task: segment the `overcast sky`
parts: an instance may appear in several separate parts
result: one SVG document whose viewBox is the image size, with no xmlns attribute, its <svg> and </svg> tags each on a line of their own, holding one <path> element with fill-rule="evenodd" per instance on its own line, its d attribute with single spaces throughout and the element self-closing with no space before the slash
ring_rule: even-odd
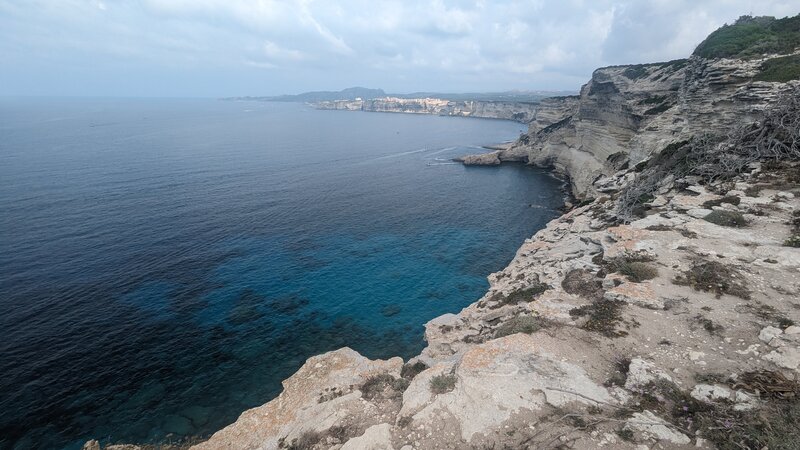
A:
<svg viewBox="0 0 800 450">
<path fill-rule="evenodd" d="M 800 13 L 799 0 L 556 0 L 463 1 L 363 0 L 0 0 L 0 95 L 224 96 L 293 93 L 311 90 L 337 90 L 352 86 L 379 87 L 391 92 L 431 91 L 450 92 L 549 89 L 577 90 L 598 66 L 668 60 L 687 56 L 708 33 L 743 14 L 785 16 Z"/>
</svg>

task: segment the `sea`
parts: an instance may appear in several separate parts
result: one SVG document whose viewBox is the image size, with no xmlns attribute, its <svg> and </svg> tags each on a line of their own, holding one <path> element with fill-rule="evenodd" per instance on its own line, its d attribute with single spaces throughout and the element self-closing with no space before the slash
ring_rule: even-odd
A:
<svg viewBox="0 0 800 450">
<path fill-rule="evenodd" d="M 91 437 L 106 443 L 159 443 L 209 435 L 236 420 L 240 413 L 278 396 L 282 380 L 292 375 L 308 357 L 346 346 L 370 358 L 413 357 L 424 348 L 424 323 L 441 314 L 455 313 L 481 297 L 488 288 L 487 275 L 504 268 L 522 242 L 559 214 L 563 199 L 562 183 L 543 170 L 520 164 L 470 168 L 451 161 L 456 156 L 484 151 L 481 146 L 516 139 L 526 126 L 512 121 L 422 115 L 316 110 L 305 104 L 225 101 L 208 99 L 0 98 L 0 449 L 78 449 Z"/>
</svg>

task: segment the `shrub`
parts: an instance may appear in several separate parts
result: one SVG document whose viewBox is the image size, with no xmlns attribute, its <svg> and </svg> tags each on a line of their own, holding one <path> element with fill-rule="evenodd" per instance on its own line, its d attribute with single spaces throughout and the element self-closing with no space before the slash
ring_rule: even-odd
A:
<svg viewBox="0 0 800 450">
<path fill-rule="evenodd" d="M 591 304 L 572 309 L 568 313 L 573 317 L 581 317 L 588 316 L 588 320 L 581 326 L 582 329 L 599 333 L 610 338 L 625 336 L 629 333 L 618 329 L 618 325 L 622 322 L 622 317 L 621 310 L 625 303 L 617 300 L 606 300 L 602 299 L 596 301 Z"/>
<path fill-rule="evenodd" d="M 715 210 L 704 217 L 704 220 L 722 226 L 741 228 L 747 226 L 747 222 L 742 213 L 734 211 L 720 210 Z"/>
<path fill-rule="evenodd" d="M 533 316 L 516 316 L 508 320 L 499 326 L 495 331 L 494 337 L 497 338 L 519 333 L 531 334 L 539 330 L 543 327 L 541 320 Z"/>
<path fill-rule="evenodd" d="M 714 200 L 710 200 L 703 203 L 703 208 L 709 209 L 715 206 L 719 206 L 724 203 L 735 205 L 739 205 L 741 201 L 740 197 L 733 195 L 728 195 L 730 196 L 725 196 L 719 199 Z"/>
<path fill-rule="evenodd" d="M 507 305 L 513 305 L 524 302 L 528 302 L 532 300 L 537 296 L 549 289 L 549 286 L 543 283 L 536 282 L 528 287 L 515 291 L 508 295 L 496 294 L 492 299 L 498 302 L 492 308 L 498 308 Z"/>
<path fill-rule="evenodd" d="M 756 57 L 769 53 L 785 54 L 793 52 L 796 47 L 800 46 L 800 15 L 776 20 L 774 17 L 762 17 L 742 16 L 733 25 L 725 25 L 710 34 L 696 49 L 694 54 L 706 58 L 749 58 Z"/>
<path fill-rule="evenodd" d="M 715 261 L 707 262 L 695 262 L 690 270 L 685 271 L 682 275 L 678 275 L 674 280 L 674 284 L 690 286 L 697 291 L 714 292 L 719 299 L 723 294 L 732 295 L 744 299 L 750 299 L 751 294 L 748 288 L 746 287 L 744 278 L 738 270 Z"/>
<path fill-rule="evenodd" d="M 636 282 L 640 282 L 657 277 L 658 273 L 656 268 L 646 263 L 637 261 L 629 262 L 625 261 L 620 263 L 614 267 L 614 271 L 626 276 L 629 281 Z"/>
<path fill-rule="evenodd" d="M 360 389 L 363 397 L 368 400 L 377 399 L 385 399 L 396 398 L 402 395 L 409 385 L 409 381 L 403 378 L 397 379 L 388 374 L 379 374 L 371 377 L 367 379 Z"/>
<path fill-rule="evenodd" d="M 764 62 L 760 67 L 760 71 L 753 79 L 757 81 L 780 82 L 787 82 L 793 80 L 800 79 L 800 55 L 792 55 L 788 56 L 770 59 Z"/>
<path fill-rule="evenodd" d="M 441 394 L 449 392 L 454 389 L 457 378 L 454 374 L 441 374 L 433 377 L 430 382 L 430 389 L 432 393 L 437 394 Z"/>
<path fill-rule="evenodd" d="M 426 364 L 419 360 L 411 364 L 406 364 L 402 367 L 401 372 L 401 377 L 407 379 L 411 380 L 417 375 L 428 368 Z"/>
</svg>

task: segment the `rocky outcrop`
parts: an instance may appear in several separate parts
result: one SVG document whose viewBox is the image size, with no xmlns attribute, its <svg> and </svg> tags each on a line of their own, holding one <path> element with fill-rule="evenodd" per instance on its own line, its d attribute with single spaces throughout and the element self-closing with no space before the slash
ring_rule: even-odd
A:
<svg viewBox="0 0 800 450">
<path fill-rule="evenodd" d="M 540 108 L 532 121 L 527 135 L 521 137 L 513 146 L 497 156 L 502 161 L 522 161 L 537 165 L 551 167 L 570 178 L 574 195 L 580 198 L 595 197 L 598 193 L 593 186 L 594 181 L 645 159 L 672 143 L 700 133 L 727 133 L 732 124 L 755 119 L 760 112 L 794 84 L 753 81 L 762 63 L 775 55 L 759 59 L 741 60 L 723 59 L 709 60 L 694 56 L 688 59 L 652 64 L 607 67 L 596 70 L 577 98 L 548 99 L 540 104 L 555 103 L 553 108 Z"/>
<path fill-rule="evenodd" d="M 527 123 L 535 118 L 538 108 L 538 103 L 489 101 L 455 101 L 433 98 L 410 99 L 390 97 L 372 99 L 342 100 L 318 102 L 313 104 L 317 109 L 381 112 L 406 113 L 503 119 Z"/>
</svg>

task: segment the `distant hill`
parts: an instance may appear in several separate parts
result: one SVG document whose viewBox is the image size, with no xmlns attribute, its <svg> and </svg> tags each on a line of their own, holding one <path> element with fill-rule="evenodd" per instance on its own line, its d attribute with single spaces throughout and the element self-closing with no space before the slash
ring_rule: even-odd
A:
<svg viewBox="0 0 800 450">
<path fill-rule="evenodd" d="M 285 102 L 308 102 L 310 103 L 323 101 L 344 100 L 355 100 L 356 98 L 369 99 L 383 97 L 387 95 L 382 89 L 372 89 L 360 87 L 352 87 L 338 91 L 315 91 L 292 95 L 268 96 L 246 97 L 237 97 L 232 99 L 239 100 L 272 101 Z"/>
<path fill-rule="evenodd" d="M 452 93 L 418 92 L 403 94 L 387 94 L 383 89 L 372 89 L 360 87 L 354 87 L 336 91 L 315 91 L 292 95 L 268 96 L 254 96 L 227 98 L 227 100 L 273 101 L 284 102 L 301 102 L 314 103 L 326 101 L 345 100 L 355 100 L 359 98 L 365 100 L 388 97 L 408 99 L 429 98 L 434 98 L 452 101 L 516 102 L 529 103 L 535 103 L 544 98 L 558 96 L 573 95 L 577 92 L 570 91 L 510 91 L 487 93 Z"/>
<path fill-rule="evenodd" d="M 741 16 L 733 25 L 725 25 L 710 34 L 694 51 L 694 55 L 706 58 L 735 58 L 748 59 L 767 54 L 786 54 L 794 52 L 800 45 L 800 15 L 778 19 L 767 16 L 756 17 L 750 16 Z"/>
</svg>

